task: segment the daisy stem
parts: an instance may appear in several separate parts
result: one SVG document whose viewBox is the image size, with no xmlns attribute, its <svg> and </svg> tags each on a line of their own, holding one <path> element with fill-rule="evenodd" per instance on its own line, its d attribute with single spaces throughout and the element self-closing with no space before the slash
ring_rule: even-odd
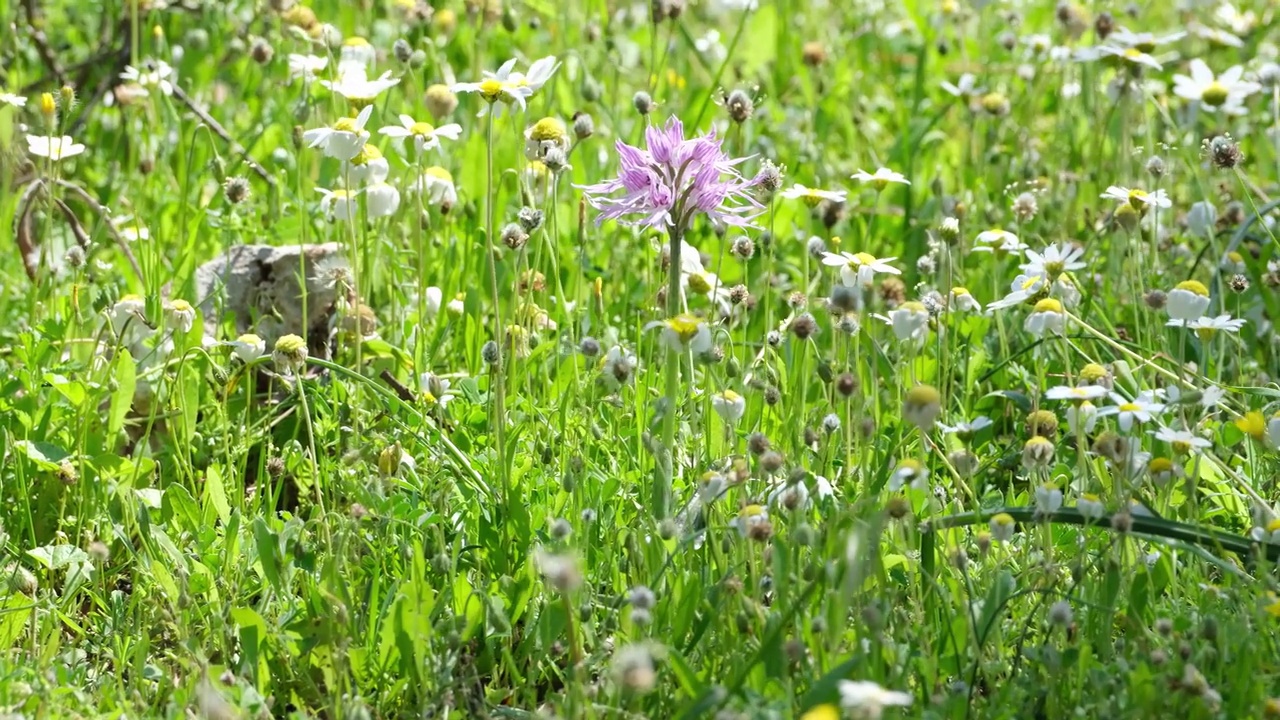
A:
<svg viewBox="0 0 1280 720">
<path fill-rule="evenodd" d="M 662 449 L 667 455 L 665 468 L 659 461 L 653 496 L 654 514 L 660 521 L 668 516 L 677 453 L 674 449 L 677 419 L 676 394 L 678 390 L 679 370 L 679 353 L 673 348 L 668 348 L 666 356 L 664 401 L 665 413 L 663 420 Z M 682 230 L 678 224 L 671 227 L 669 234 L 669 260 L 666 305 L 668 319 L 677 316 L 680 311 L 680 260 L 682 248 Z"/>
<path fill-rule="evenodd" d="M 501 311 L 500 294 L 496 266 L 496 246 L 494 240 L 495 227 L 494 220 L 495 188 L 493 166 L 493 127 L 495 113 L 492 108 L 486 115 L 486 219 L 487 261 L 495 322 L 495 337 L 498 348 L 498 361 L 492 365 L 490 390 L 492 411 L 491 424 L 494 435 L 498 466 L 503 488 L 503 503 L 509 510 L 511 499 L 510 477 L 508 472 L 505 442 L 505 391 L 504 372 L 505 356 L 504 329 Z"/>
</svg>

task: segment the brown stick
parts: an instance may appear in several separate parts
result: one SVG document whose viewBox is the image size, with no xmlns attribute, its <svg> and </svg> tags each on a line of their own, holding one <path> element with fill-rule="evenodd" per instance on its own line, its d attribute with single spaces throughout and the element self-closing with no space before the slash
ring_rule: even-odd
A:
<svg viewBox="0 0 1280 720">
<path fill-rule="evenodd" d="M 265 181 L 275 189 L 276 183 L 275 179 L 268 171 L 249 156 L 247 150 L 241 145 L 210 115 L 196 104 L 178 85 L 174 84 L 172 94 L 185 105 L 207 126 L 217 135 L 228 144 L 233 154 L 239 155 L 250 168 Z"/>
</svg>

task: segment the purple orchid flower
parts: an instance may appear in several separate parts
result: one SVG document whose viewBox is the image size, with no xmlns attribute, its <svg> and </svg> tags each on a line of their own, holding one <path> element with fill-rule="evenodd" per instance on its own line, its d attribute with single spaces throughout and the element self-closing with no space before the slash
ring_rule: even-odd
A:
<svg viewBox="0 0 1280 720">
<path fill-rule="evenodd" d="M 732 159 L 723 151 L 721 142 L 713 132 L 703 136 L 685 139 L 683 124 L 673 116 L 664 127 L 649 126 L 646 131 L 647 151 L 619 141 L 615 144 L 621 165 L 618 177 L 598 184 L 581 186 L 589 203 L 600 212 L 596 222 L 613 219 L 625 224 L 671 229 L 682 235 L 697 213 L 729 226 L 754 227 L 752 220 L 762 212 L 762 205 L 746 192 L 756 181 L 743 177 L 735 167 L 747 158 Z"/>
</svg>

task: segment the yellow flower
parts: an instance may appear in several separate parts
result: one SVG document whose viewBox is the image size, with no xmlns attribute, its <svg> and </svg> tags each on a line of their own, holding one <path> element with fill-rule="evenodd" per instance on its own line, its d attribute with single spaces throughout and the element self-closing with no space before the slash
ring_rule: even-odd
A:
<svg viewBox="0 0 1280 720">
<path fill-rule="evenodd" d="M 839 720 L 839 712 L 835 706 L 831 704 L 824 704 L 813 707 L 801 716 L 800 720 Z"/>
<path fill-rule="evenodd" d="M 1251 410 L 1242 417 L 1234 421 L 1235 426 L 1242 432 L 1257 441 L 1261 442 L 1265 438 L 1267 429 L 1267 423 L 1262 413 L 1256 410 Z"/>
</svg>

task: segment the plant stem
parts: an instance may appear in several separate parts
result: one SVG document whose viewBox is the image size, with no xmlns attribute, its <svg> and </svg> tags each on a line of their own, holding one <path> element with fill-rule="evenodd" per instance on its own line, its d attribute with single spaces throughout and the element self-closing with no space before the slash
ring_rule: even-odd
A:
<svg viewBox="0 0 1280 720">
<path fill-rule="evenodd" d="M 665 412 L 663 424 L 662 451 L 668 454 L 666 465 L 659 461 L 653 500 L 655 516 L 660 520 L 668 518 L 677 454 L 674 448 L 677 422 L 677 396 L 679 377 L 679 353 L 673 348 L 668 348 L 666 357 L 664 398 Z M 680 313 L 680 262 L 682 247 L 682 230 L 678 225 L 672 227 L 669 233 L 669 247 L 668 282 L 666 300 L 666 309 L 668 318 L 674 317 Z"/>
<path fill-rule="evenodd" d="M 505 341 L 496 264 L 495 226 L 494 219 L 495 191 L 493 164 L 493 137 L 494 111 L 491 107 L 486 120 L 486 206 L 487 218 L 486 222 L 487 260 L 495 323 L 495 338 L 499 351 L 499 360 L 492 366 L 490 391 L 492 415 L 490 421 L 494 433 L 498 467 L 502 483 L 504 506 L 508 507 L 511 500 L 510 478 L 507 469 L 507 457 L 505 443 Z"/>
</svg>

